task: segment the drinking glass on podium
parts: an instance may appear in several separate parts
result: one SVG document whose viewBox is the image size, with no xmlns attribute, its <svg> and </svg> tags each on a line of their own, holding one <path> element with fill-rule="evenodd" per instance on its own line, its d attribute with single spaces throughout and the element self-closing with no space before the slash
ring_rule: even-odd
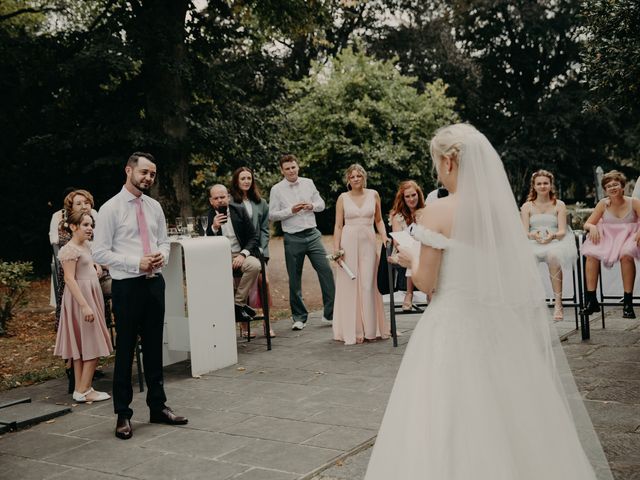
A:
<svg viewBox="0 0 640 480">
<path fill-rule="evenodd" d="M 208 216 L 206 215 L 204 215 L 200 217 L 200 223 L 202 228 L 203 236 L 206 236 L 206 232 L 208 227 Z"/>
</svg>

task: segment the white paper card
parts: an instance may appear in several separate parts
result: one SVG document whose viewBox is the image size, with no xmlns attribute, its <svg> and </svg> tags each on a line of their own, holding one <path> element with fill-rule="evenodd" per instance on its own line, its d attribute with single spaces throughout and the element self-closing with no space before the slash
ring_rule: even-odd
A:
<svg viewBox="0 0 640 480">
<path fill-rule="evenodd" d="M 397 242 L 400 246 L 412 248 L 415 243 L 418 243 L 407 231 L 403 230 L 404 231 L 390 232 L 390 234 Z"/>
</svg>

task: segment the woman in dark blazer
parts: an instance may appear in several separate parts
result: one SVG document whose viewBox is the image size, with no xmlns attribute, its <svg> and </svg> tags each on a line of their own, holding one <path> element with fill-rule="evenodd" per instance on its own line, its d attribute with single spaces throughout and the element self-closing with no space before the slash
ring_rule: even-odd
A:
<svg viewBox="0 0 640 480">
<path fill-rule="evenodd" d="M 248 167 L 239 167 L 233 172 L 230 193 L 233 203 L 244 207 L 252 220 L 253 225 L 258 235 L 258 246 L 266 262 L 268 262 L 269 258 L 269 249 L 270 229 L 268 215 L 269 210 L 267 201 L 261 196 L 260 191 L 255 181 L 254 173 L 252 169 Z M 257 281 L 252 293 L 250 296 L 250 300 L 254 298 L 257 300 L 249 303 L 254 307 L 261 308 L 260 297 L 257 292 Z M 269 303 L 271 306 L 271 297 L 268 289 L 267 294 Z M 276 334 L 271 330 L 270 334 L 273 338 Z M 265 280 L 259 278 L 258 282 Z"/>
<path fill-rule="evenodd" d="M 261 195 L 254 178 L 253 171 L 248 167 L 240 167 L 234 171 L 230 191 L 233 203 L 244 206 L 244 207 L 251 218 L 255 229 L 258 233 L 258 244 L 264 257 L 268 260 L 269 256 L 268 243 L 269 245 L 270 232 L 268 216 L 268 204 Z"/>
</svg>

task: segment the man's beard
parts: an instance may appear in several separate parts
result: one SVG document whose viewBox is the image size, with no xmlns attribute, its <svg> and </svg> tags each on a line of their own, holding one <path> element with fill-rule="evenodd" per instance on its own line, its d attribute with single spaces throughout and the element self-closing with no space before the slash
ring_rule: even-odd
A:
<svg viewBox="0 0 640 480">
<path fill-rule="evenodd" d="M 152 184 L 151 184 L 147 186 L 143 186 L 140 182 L 134 181 L 132 181 L 133 186 L 137 188 L 140 191 L 145 194 L 148 194 L 151 188 Z"/>
</svg>

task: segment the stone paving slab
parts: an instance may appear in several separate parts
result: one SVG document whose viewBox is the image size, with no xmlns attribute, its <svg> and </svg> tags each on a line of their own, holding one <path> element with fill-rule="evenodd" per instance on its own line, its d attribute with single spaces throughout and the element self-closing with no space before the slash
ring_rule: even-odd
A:
<svg viewBox="0 0 640 480">
<path fill-rule="evenodd" d="M 70 413 L 71 409 L 66 406 L 61 406 L 43 402 L 29 402 L 27 403 L 21 403 L 0 408 L 0 433 L 7 431 L 20 429 Z"/>
<path fill-rule="evenodd" d="M 299 479 L 334 480 L 362 480 L 371 450 L 403 352 L 419 315 L 397 316 L 400 333 L 398 349 L 389 340 L 347 347 L 331 339 L 331 328 L 321 325 L 316 312 L 302 332 L 292 332 L 288 321 L 274 323 L 278 335 L 273 341 L 273 351 L 268 351 L 263 337 L 249 343 L 238 339 L 239 364 L 192 379 L 188 361 L 166 368 L 167 403 L 190 418 L 189 425 L 176 427 L 149 424 L 145 395 L 134 388 L 134 437 L 127 442 L 114 438 L 115 417 L 110 402 L 80 405 L 72 404 L 63 379 L 1 393 L 0 402 L 30 395 L 34 400 L 68 405 L 74 413 L 20 432 L 0 435 L 0 469 L 3 478 L 37 479 L 193 479 L 288 480 Z M 599 320 L 592 323 L 592 340 L 582 343 L 579 334 L 570 336 L 564 347 L 618 480 L 640 480 L 640 357 L 640 321 L 622 320 L 615 309 L 607 309 L 607 330 L 601 330 Z M 107 370 L 107 378 L 97 382 L 98 389 L 110 391 L 111 372 Z M 564 331 L 571 331 L 571 321 L 565 320 Z"/>
<path fill-rule="evenodd" d="M 560 335 L 570 333 L 563 346 L 579 387 L 586 397 L 585 403 L 601 441 L 616 480 L 640 480 L 640 378 L 640 343 L 640 320 L 621 319 L 621 310 L 608 308 L 607 312 L 606 329 L 602 329 L 599 317 L 591 323 L 591 340 L 582 342 L 579 333 L 567 328 L 567 317 L 558 330 Z M 315 475 L 310 476 L 308 480 L 363 480 L 372 448 L 365 448 L 345 458 L 337 460 L 334 465 Z"/>
</svg>

